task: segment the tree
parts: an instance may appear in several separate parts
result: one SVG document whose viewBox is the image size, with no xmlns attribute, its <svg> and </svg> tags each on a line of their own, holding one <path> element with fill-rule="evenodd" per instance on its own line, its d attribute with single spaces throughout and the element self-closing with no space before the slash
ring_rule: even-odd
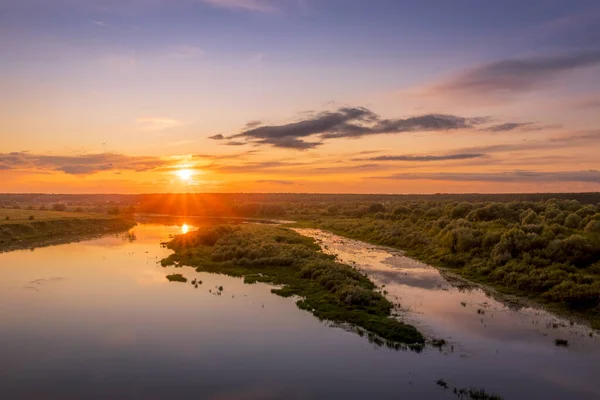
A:
<svg viewBox="0 0 600 400">
<path fill-rule="evenodd" d="M 584 230 L 587 233 L 600 233 L 600 221 L 596 220 L 591 220 L 586 226 Z"/>
<path fill-rule="evenodd" d="M 369 207 L 369 213 L 373 213 L 384 212 L 386 211 L 384 204 L 380 203 L 372 203 Z"/>
<path fill-rule="evenodd" d="M 571 213 L 566 217 L 564 225 L 565 227 L 573 229 L 577 229 L 579 226 L 581 222 L 581 217 L 575 213 Z"/>
<path fill-rule="evenodd" d="M 521 221 L 523 225 L 535 224 L 536 223 L 540 221 L 536 212 L 532 210 L 527 211 L 529 212 L 524 212 L 525 215 L 522 217 L 522 221 Z"/>
<path fill-rule="evenodd" d="M 66 211 L 67 208 L 65 204 L 61 203 L 55 203 L 54 205 L 53 203 L 52 210 L 55 211 Z"/>
</svg>

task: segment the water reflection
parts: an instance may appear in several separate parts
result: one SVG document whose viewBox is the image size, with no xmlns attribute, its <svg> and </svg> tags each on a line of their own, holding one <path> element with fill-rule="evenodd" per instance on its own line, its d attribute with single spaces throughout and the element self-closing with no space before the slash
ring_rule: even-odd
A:
<svg viewBox="0 0 600 400">
<path fill-rule="evenodd" d="M 402 282 L 385 276 L 388 293 L 399 297 L 439 337 L 462 343 L 456 352 L 447 354 L 428 347 L 421 354 L 388 350 L 344 330 L 330 327 L 296 307 L 294 300 L 272 295 L 270 286 L 260 283 L 246 286 L 240 278 L 197 272 L 192 268 L 160 267 L 160 260 L 172 253 L 159 245 L 180 232 L 185 222 L 191 232 L 201 221 L 164 221 L 167 225 L 142 223 L 133 230 L 137 240 L 131 242 L 113 235 L 95 240 L 37 249 L 34 253 L 22 251 L 0 254 L 0 391 L 2 399 L 96 399 L 117 398 L 150 399 L 191 398 L 392 399 L 402 398 L 453 399 L 455 395 L 434 383 L 442 378 L 454 387 L 481 387 L 510 399 L 589 399 L 598 398 L 598 343 L 592 341 L 584 348 L 569 336 L 569 347 L 555 347 L 553 335 L 542 341 L 540 334 L 523 336 L 529 318 L 517 324 L 497 323 L 505 312 L 494 311 L 495 306 L 483 293 L 481 300 L 451 289 L 438 291 L 429 276 L 421 286 L 432 288 L 425 297 L 410 300 L 406 292 L 395 292 Z M 369 265 L 389 272 L 399 266 L 385 263 L 391 257 L 370 253 L 360 266 Z M 183 274 L 189 284 L 170 284 L 165 274 Z M 459 309 L 443 308 L 444 302 L 457 304 Z M 434 297 L 453 292 L 454 299 Z M 489 328 L 470 326 L 479 324 L 482 317 Z M 572 328 L 568 326 L 548 329 L 564 331 Z M 411 272 L 408 266 L 400 275 Z M 486 315 L 476 314 L 480 307 Z M 481 307 L 485 300 L 491 307 Z"/>
<path fill-rule="evenodd" d="M 189 227 L 188 225 L 184 223 L 181 227 L 181 233 L 183 234 L 187 234 L 189 231 Z"/>
</svg>

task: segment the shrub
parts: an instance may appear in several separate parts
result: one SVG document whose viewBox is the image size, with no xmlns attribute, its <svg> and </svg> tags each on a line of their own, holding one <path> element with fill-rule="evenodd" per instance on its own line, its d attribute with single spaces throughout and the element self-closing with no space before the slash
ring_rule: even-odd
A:
<svg viewBox="0 0 600 400">
<path fill-rule="evenodd" d="M 580 223 L 581 223 L 581 217 L 574 213 L 570 213 L 566 218 L 564 224 L 565 227 L 573 229 L 577 229 L 578 228 Z"/>
<path fill-rule="evenodd" d="M 587 233 L 600 233 L 600 221 L 596 220 L 591 220 L 586 226 L 584 230 Z"/>
<path fill-rule="evenodd" d="M 55 211 L 66 211 L 67 208 L 65 204 L 59 203 L 55 203 L 54 205 L 53 203 L 52 210 Z"/>
</svg>

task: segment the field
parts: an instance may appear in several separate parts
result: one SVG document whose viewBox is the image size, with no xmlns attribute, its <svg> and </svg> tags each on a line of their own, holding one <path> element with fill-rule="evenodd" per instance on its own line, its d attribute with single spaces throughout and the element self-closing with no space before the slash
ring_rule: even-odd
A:
<svg viewBox="0 0 600 400">
<path fill-rule="evenodd" d="M 79 240 L 89 237 L 109 233 L 122 232 L 136 225 L 134 221 L 126 218 L 101 214 L 96 214 L 73 212 L 29 210 L 17 209 L 0 209 L 0 251 L 4 251 L 50 245 Z"/>
<path fill-rule="evenodd" d="M 16 224 L 27 223 L 33 221 L 51 221 L 71 219 L 104 219 L 115 218 L 105 214 L 77 212 L 59 211 L 46 211 L 22 209 L 12 209 L 0 208 L 0 225 L 7 224 Z"/>
</svg>

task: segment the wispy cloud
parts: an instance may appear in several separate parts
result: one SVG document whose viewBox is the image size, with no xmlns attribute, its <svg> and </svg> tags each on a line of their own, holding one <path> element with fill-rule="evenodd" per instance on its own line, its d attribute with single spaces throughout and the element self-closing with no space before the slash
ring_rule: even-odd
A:
<svg viewBox="0 0 600 400">
<path fill-rule="evenodd" d="M 106 171 L 128 171 L 141 172 L 152 171 L 161 172 L 179 170 L 184 163 L 189 168 L 211 169 L 207 162 L 213 162 L 230 159 L 239 160 L 256 153 L 256 151 L 247 151 L 233 154 L 218 155 L 212 154 L 192 154 L 169 157 L 143 156 L 132 156 L 116 153 L 100 153 L 67 155 L 45 154 L 39 154 L 27 152 L 0 153 L 0 170 L 31 170 L 36 173 L 45 172 L 62 172 L 72 175 L 86 175 Z"/>
<path fill-rule="evenodd" d="M 136 119 L 136 123 L 141 129 L 154 131 L 170 129 L 182 125 L 182 122 L 174 119 L 169 118 L 153 117 L 144 117 Z"/>
<path fill-rule="evenodd" d="M 524 151 L 548 149 L 555 149 L 570 148 L 584 146 L 593 146 L 597 147 L 600 142 L 600 131 L 585 131 L 580 133 L 559 135 L 542 140 L 525 140 L 520 142 L 488 145 L 468 147 L 455 150 L 456 152 L 465 153 L 495 153 Z"/>
<path fill-rule="evenodd" d="M 296 183 L 294 181 L 284 180 L 257 180 L 256 183 L 272 184 L 277 185 L 292 185 Z"/>
<path fill-rule="evenodd" d="M 593 95 L 589 95 L 578 98 L 572 101 L 571 103 L 575 108 L 582 109 L 600 109 L 600 95 L 595 94 Z"/>
<path fill-rule="evenodd" d="M 506 96 L 535 90 L 541 87 L 566 73 L 587 67 L 600 65 L 600 50 L 591 50 L 565 53 L 503 60 L 479 66 L 466 71 L 446 81 L 434 85 L 426 90 L 428 94 L 448 96 Z"/>
<path fill-rule="evenodd" d="M 0 168 L 9 169 L 39 169 L 49 171 L 58 171 L 74 175 L 90 174 L 98 172 L 113 170 L 149 171 L 166 165 L 173 162 L 172 160 L 164 159 L 158 157 L 142 156 L 129 156 L 120 154 L 108 153 L 73 155 L 63 155 L 35 154 L 27 152 L 14 152 L 12 153 L 0 153 Z"/>
<path fill-rule="evenodd" d="M 487 156 L 482 153 L 457 153 L 459 154 L 435 155 L 385 155 L 367 158 L 361 158 L 352 160 L 355 161 L 367 160 L 374 161 L 397 161 L 420 162 L 445 161 L 454 160 L 464 160 L 468 159 L 481 158 Z"/>
<path fill-rule="evenodd" d="M 176 45 L 176 46 L 170 46 L 168 55 L 171 57 L 181 59 L 191 59 L 199 57 L 204 55 L 204 51 L 200 48 L 196 46 L 190 45 Z"/>
<path fill-rule="evenodd" d="M 488 127 L 481 129 L 482 131 L 491 132 L 503 132 L 510 131 L 531 125 L 533 123 L 503 123 L 505 124 L 501 124 Z"/>
<path fill-rule="evenodd" d="M 550 172 L 528 171 L 515 170 L 515 171 L 480 173 L 460 173 L 462 172 L 448 173 L 443 172 L 435 173 L 403 173 L 386 176 L 367 178 L 370 179 L 412 180 L 426 180 L 445 181 L 468 182 L 571 182 L 600 183 L 600 171 L 595 170 L 581 171 L 560 171 Z"/>
<path fill-rule="evenodd" d="M 278 11 L 279 9 L 275 6 L 273 1 L 265 0 L 199 0 L 212 6 L 234 10 L 244 10 L 258 12 L 269 13 L 273 13 Z"/>
</svg>

